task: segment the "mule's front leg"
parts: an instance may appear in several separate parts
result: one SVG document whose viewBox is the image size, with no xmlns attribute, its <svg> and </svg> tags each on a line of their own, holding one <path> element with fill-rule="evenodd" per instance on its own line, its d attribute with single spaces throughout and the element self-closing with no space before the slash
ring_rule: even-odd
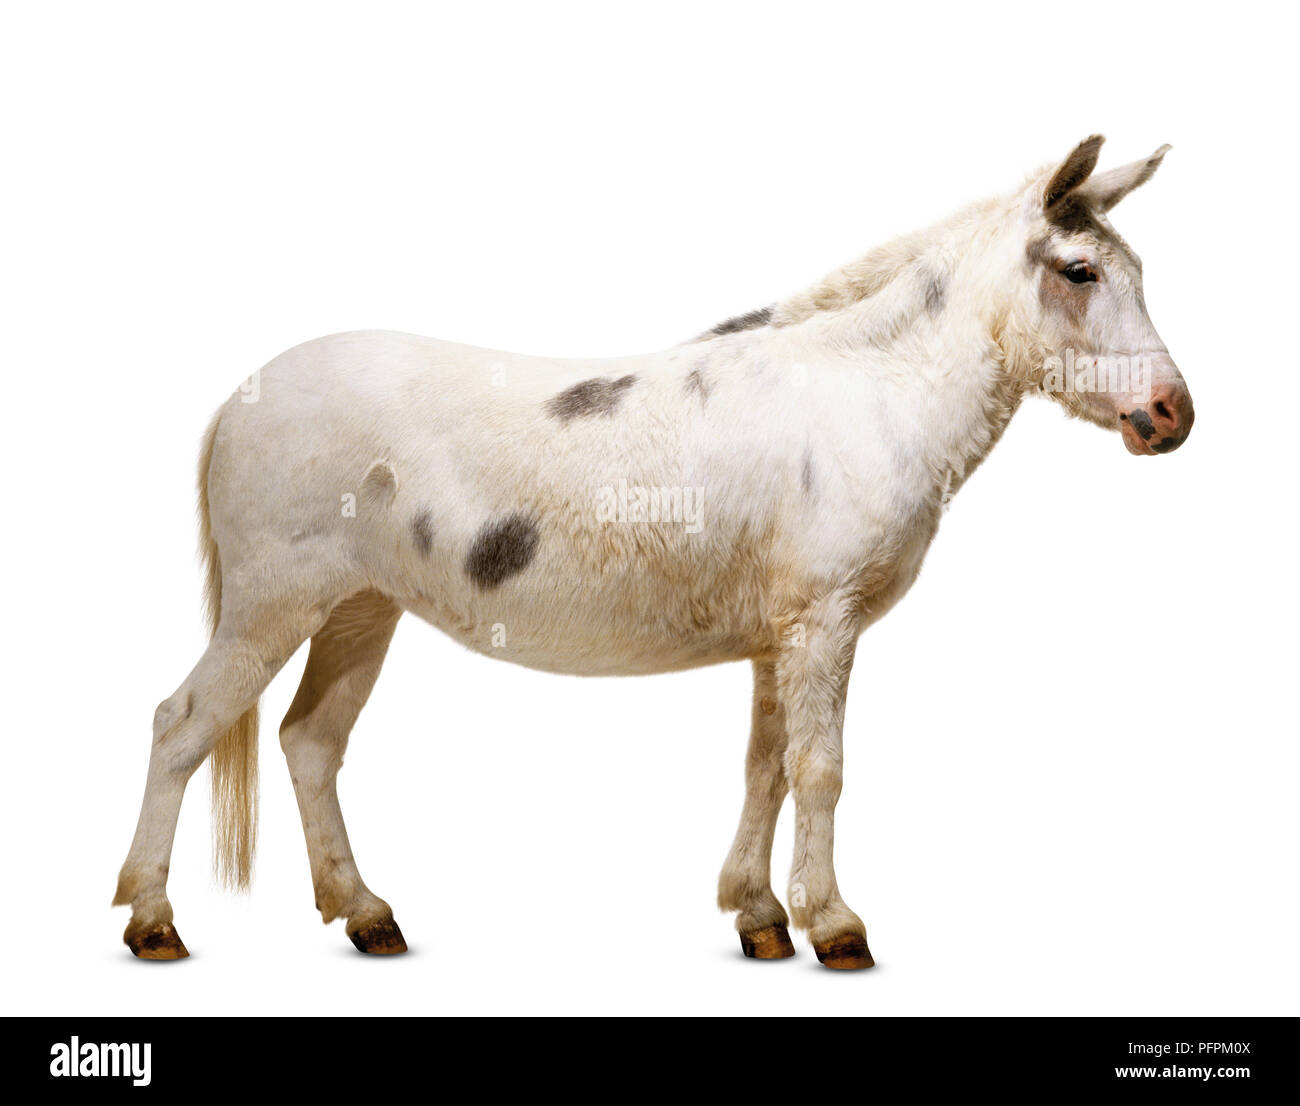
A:
<svg viewBox="0 0 1300 1106">
<path fill-rule="evenodd" d="M 771 848 L 778 816 L 788 789 L 782 762 L 786 745 L 785 715 L 779 700 L 774 663 L 757 660 L 754 664 L 754 684 L 751 732 L 746 764 L 746 793 L 739 828 L 719 879 L 718 902 L 720 909 L 737 912 L 736 926 L 745 956 L 760 959 L 779 959 L 793 956 L 795 951 L 788 934 L 788 915 L 770 887 Z"/>
<path fill-rule="evenodd" d="M 807 931 L 820 961 L 829 968 L 860 969 L 873 966 L 862 921 L 841 899 L 833 867 L 834 812 L 842 787 L 842 734 L 847 687 L 858 633 L 858 621 L 844 597 L 833 596 L 808 611 L 802 633 L 794 634 L 777 663 L 777 683 L 788 735 L 784 763 L 796 810 L 794 857 L 790 880 L 790 903 L 795 925 Z"/>
</svg>

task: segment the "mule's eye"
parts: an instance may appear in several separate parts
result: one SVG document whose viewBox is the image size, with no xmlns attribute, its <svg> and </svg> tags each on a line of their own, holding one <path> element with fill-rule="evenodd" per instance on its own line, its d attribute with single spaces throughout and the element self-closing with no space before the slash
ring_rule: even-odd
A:
<svg viewBox="0 0 1300 1106">
<path fill-rule="evenodd" d="M 1078 284 L 1097 281 L 1097 274 L 1087 262 L 1078 262 L 1068 266 L 1062 270 L 1063 275 L 1073 283 Z"/>
</svg>

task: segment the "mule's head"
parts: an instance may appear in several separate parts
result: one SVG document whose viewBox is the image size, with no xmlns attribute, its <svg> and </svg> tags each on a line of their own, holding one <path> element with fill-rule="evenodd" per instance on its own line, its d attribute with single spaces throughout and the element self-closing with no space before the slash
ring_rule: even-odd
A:
<svg viewBox="0 0 1300 1106">
<path fill-rule="evenodd" d="M 1062 163 L 1033 182 L 1025 194 L 1022 212 L 1028 226 L 1026 258 L 1030 276 L 1029 307 L 1043 362 L 1042 389 L 1073 413 L 1120 432 L 1130 453 L 1148 455 L 1173 451 L 1187 438 L 1195 415 L 1186 383 L 1148 317 L 1143 295 L 1141 261 L 1108 222 L 1107 212 L 1126 195 L 1152 176 L 1169 147 L 1163 146 L 1145 160 L 1093 175 L 1103 137 L 1094 135 L 1080 143 Z"/>
</svg>

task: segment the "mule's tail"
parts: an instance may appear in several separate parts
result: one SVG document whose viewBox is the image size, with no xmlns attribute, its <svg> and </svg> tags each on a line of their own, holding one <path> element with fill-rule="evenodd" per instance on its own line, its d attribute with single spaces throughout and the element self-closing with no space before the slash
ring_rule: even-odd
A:
<svg viewBox="0 0 1300 1106">
<path fill-rule="evenodd" d="M 256 838 L 258 793 L 258 707 L 255 702 L 216 743 L 210 755 L 214 868 L 221 882 L 232 889 L 247 890 L 251 883 Z M 205 607 L 210 632 L 215 635 L 220 618 L 222 590 L 222 572 L 217 548 L 211 533 L 208 494 L 208 477 L 220 416 L 219 412 L 209 425 L 203 441 L 198 468 L 198 507 L 201 555 L 206 568 Z"/>
</svg>

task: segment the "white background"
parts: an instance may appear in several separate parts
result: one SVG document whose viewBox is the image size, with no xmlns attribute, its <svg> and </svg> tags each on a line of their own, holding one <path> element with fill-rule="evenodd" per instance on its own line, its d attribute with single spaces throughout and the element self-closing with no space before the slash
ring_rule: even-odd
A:
<svg viewBox="0 0 1300 1106">
<path fill-rule="evenodd" d="M 1016 5 L 243 5 L 52 5 L 8 7 L 0 42 L 3 103 L 4 667 L 5 1013 L 433 1013 L 1277 1014 L 1297 1011 L 1293 489 L 1294 152 L 1291 35 L 1265 7 Z M 192 959 L 172 966 L 134 962 L 119 938 L 128 913 L 108 906 L 139 808 L 154 711 L 203 650 L 192 492 L 197 443 L 210 413 L 249 372 L 297 341 L 346 328 L 389 327 L 522 352 L 598 357 L 664 347 L 802 287 L 882 241 L 1019 181 L 1096 130 L 1108 134 L 1103 167 L 1175 145 L 1157 177 L 1113 214 L 1145 262 L 1148 307 L 1196 397 L 1197 431 L 1175 456 L 1131 458 L 1118 438 L 1031 403 L 952 507 L 913 593 L 861 642 L 849 703 L 836 865 L 846 899 L 866 920 L 878 968 L 854 975 L 822 971 L 800 936 L 794 961 L 749 963 L 712 898 L 740 807 L 750 688 L 747 664 L 654 678 L 589 681 L 538 674 L 471 655 L 408 616 L 353 740 L 339 786 L 366 882 L 392 903 L 413 951 L 406 958 L 363 958 L 315 913 L 298 815 L 275 735 L 305 658 L 298 654 L 264 697 L 262 852 L 251 898 L 218 892 L 210 877 L 205 770 L 195 778 L 180 821 L 169 892 Z M 783 893 L 791 839 L 787 806 L 775 850 L 775 886 Z"/>
</svg>

